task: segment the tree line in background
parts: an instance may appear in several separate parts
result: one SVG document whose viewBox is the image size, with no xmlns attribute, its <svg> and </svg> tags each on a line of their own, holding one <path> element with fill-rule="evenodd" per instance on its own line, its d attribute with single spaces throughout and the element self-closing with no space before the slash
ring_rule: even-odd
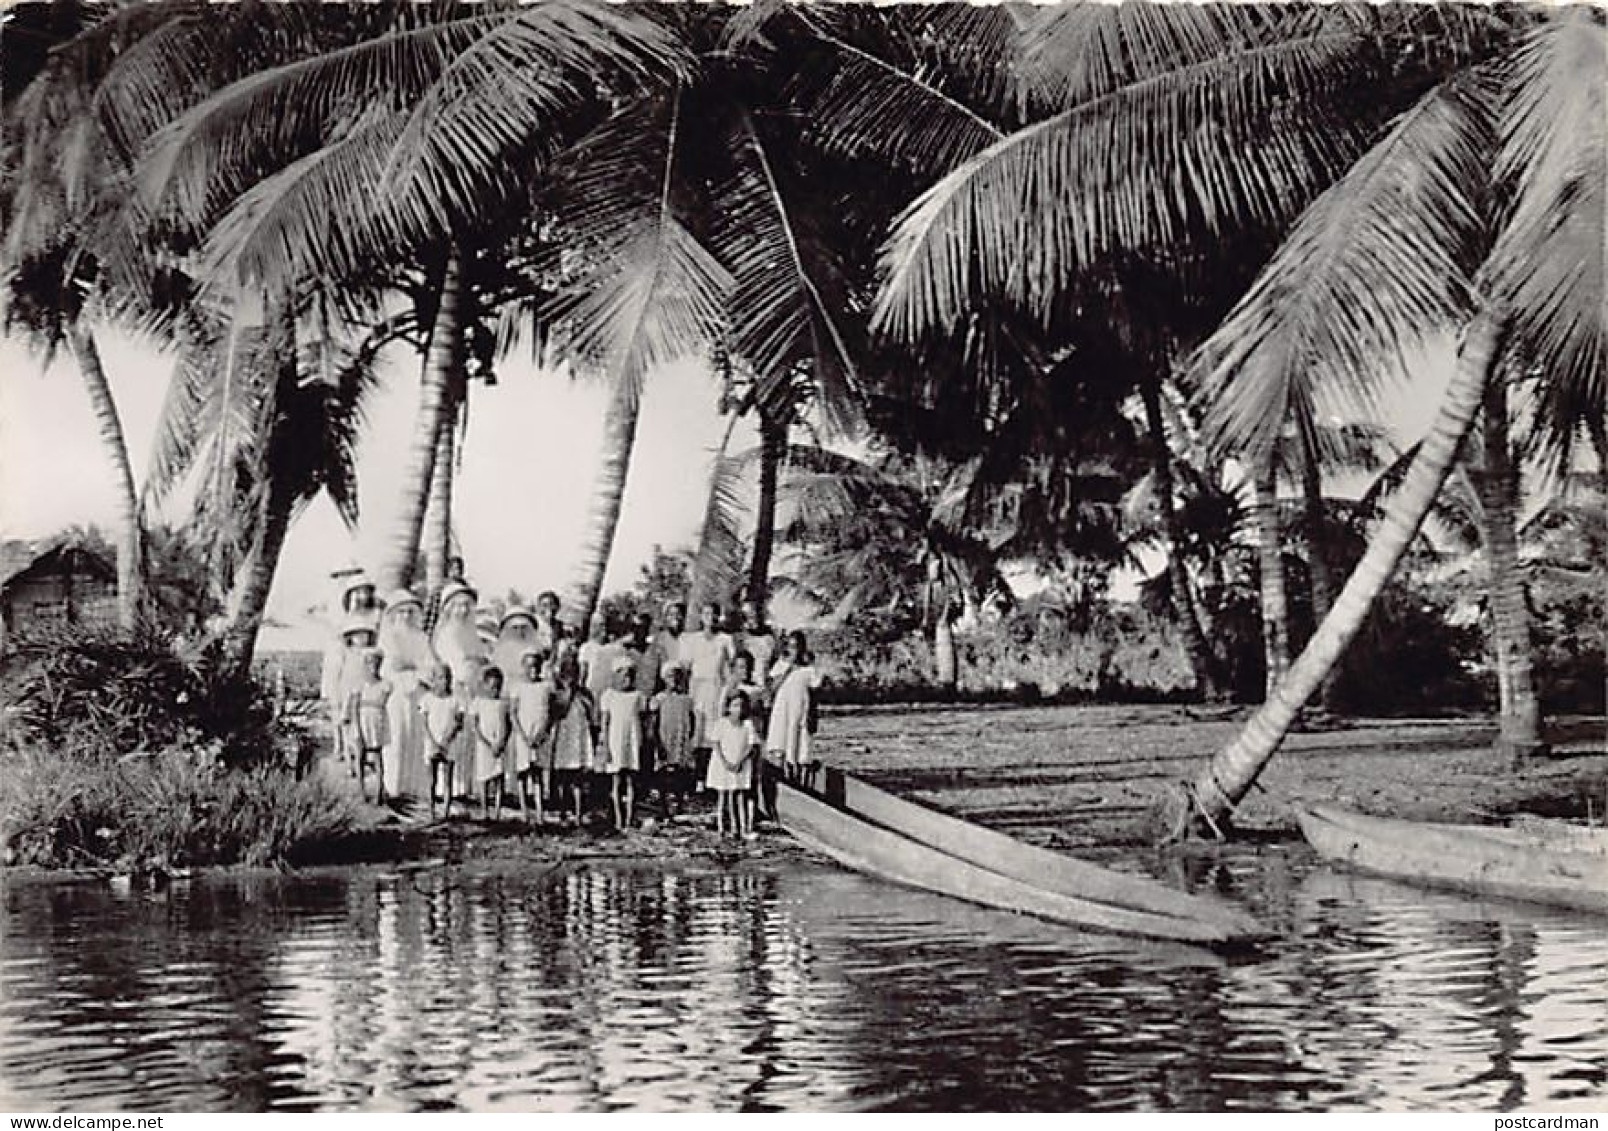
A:
<svg viewBox="0 0 1608 1131">
<path fill-rule="evenodd" d="M 788 587 L 840 615 L 904 609 L 933 641 L 939 682 L 956 680 L 955 621 L 1005 597 L 1008 566 L 1036 568 L 1079 610 L 1101 605 L 1113 571 L 1140 560 L 1165 562 L 1146 595 L 1166 612 L 1202 696 L 1231 690 L 1234 595 L 1254 592 L 1264 705 L 1191 787 L 1188 810 L 1221 826 L 1310 698 L 1333 695 L 1339 660 L 1432 517 L 1476 544 L 1506 747 L 1521 754 L 1542 745 L 1527 577 L 1546 569 L 1602 577 L 1601 495 L 1608 439 L 1602 326 L 1605 42 L 1602 12 L 1581 8 L 1325 5 L 812 6 L 765 0 L 744 7 L 598 4 L 207 4 L 22 5 L 3 38 L 6 328 L 75 356 L 121 484 L 116 553 L 125 620 L 141 615 L 145 517 L 184 483 L 199 483 L 190 525 L 227 601 L 218 644 L 238 667 L 248 665 L 285 534 L 299 509 L 323 491 L 355 525 L 354 451 L 381 350 L 407 344 L 419 358 L 418 405 L 381 583 L 438 587 L 450 549 L 453 472 L 473 391 L 516 349 L 609 385 L 604 455 L 575 605 L 596 609 L 629 474 L 639 409 L 661 364 L 702 355 L 721 379 L 720 412 L 757 423 L 758 450 L 720 453 L 688 582 L 695 596 Z M 136 486 L 95 340 L 105 325 L 132 327 L 171 350 L 176 364 L 147 481 Z M 1381 407 L 1420 374 L 1394 375 L 1436 339 L 1455 340 L 1458 363 L 1424 439 L 1399 454 L 1385 444 Z M 1376 477 L 1360 501 L 1333 497 L 1341 473 Z"/>
</svg>

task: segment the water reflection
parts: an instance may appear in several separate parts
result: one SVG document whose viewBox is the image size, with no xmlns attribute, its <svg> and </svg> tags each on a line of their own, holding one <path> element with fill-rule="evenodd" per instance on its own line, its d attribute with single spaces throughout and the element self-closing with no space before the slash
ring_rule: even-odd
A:
<svg viewBox="0 0 1608 1131">
<path fill-rule="evenodd" d="M 119 896 L 97 887 L 9 886 L 0 923 L 0 1106 L 50 1109 L 519 1110 L 1464 1108 L 1601 1105 L 1608 1094 L 1608 942 L 1592 920 L 1441 898 L 1262 858 L 1229 859 L 1218 878 L 1286 933 L 1260 961 L 1227 963 L 1199 950 L 1092 937 L 819 868 L 764 872 L 594 866 L 523 875 L 353 873 L 197 884 L 188 890 Z"/>
</svg>

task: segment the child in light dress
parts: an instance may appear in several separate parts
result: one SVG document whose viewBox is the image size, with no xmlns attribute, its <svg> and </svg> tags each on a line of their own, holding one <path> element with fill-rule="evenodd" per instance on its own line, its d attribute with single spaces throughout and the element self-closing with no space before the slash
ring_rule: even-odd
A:
<svg viewBox="0 0 1608 1131">
<path fill-rule="evenodd" d="M 543 675 L 544 654 L 536 649 L 528 649 L 522 655 L 523 679 L 514 686 L 510 699 L 513 755 L 511 762 L 513 785 L 519 799 L 522 820 L 529 822 L 533 807 L 535 823 L 545 822 L 545 797 L 549 787 L 552 763 L 551 728 L 553 686 Z"/>
<path fill-rule="evenodd" d="M 484 818 L 500 820 L 503 794 L 503 761 L 512 728 L 508 702 L 502 698 L 503 673 L 494 666 L 488 666 L 481 675 L 481 692 L 471 701 L 469 717 L 473 732 L 473 767 L 471 780 L 476 784 Z"/>
<path fill-rule="evenodd" d="M 370 648 L 362 654 L 362 679 L 350 690 L 345 718 L 351 733 L 356 736 L 357 772 L 360 794 L 367 801 L 367 777 L 371 769 L 376 777 L 376 803 L 383 803 L 386 798 L 383 768 L 383 751 L 388 739 L 387 702 L 391 693 L 391 684 L 380 676 L 383 658 L 377 649 Z"/>
<path fill-rule="evenodd" d="M 816 728 L 815 693 L 822 683 L 822 676 L 815 666 L 803 632 L 793 631 L 784 638 L 781 655 L 771 672 L 772 704 L 765 745 L 769 754 L 779 760 L 789 781 L 813 788 L 816 770 L 813 748 L 813 736 Z"/>
<path fill-rule="evenodd" d="M 724 837 L 728 829 L 745 839 L 753 839 L 751 788 L 760 741 L 749 716 L 750 706 L 747 695 L 739 691 L 727 697 L 725 715 L 717 720 L 710 729 L 711 752 L 705 785 L 718 794 L 717 832 Z"/>
<path fill-rule="evenodd" d="M 596 705 L 580 680 L 578 657 L 572 652 L 561 652 L 556 663 L 550 716 L 552 760 L 556 788 L 567 788 L 572 804 L 574 823 L 580 824 L 587 773 L 591 767 L 594 753 Z"/>
<path fill-rule="evenodd" d="M 623 829 L 630 827 L 634 814 L 634 776 L 641 766 L 644 702 L 643 694 L 634 688 L 635 666 L 633 659 L 622 657 L 615 661 L 613 675 L 614 685 L 603 693 L 600 709 L 603 738 L 600 769 L 610 778 L 610 792 L 616 826 Z"/>
<path fill-rule="evenodd" d="M 451 668 L 446 663 L 438 663 L 432 670 L 429 690 L 421 696 L 419 703 L 425 759 L 428 770 L 430 820 L 436 820 L 438 789 L 444 801 L 443 818 L 449 817 L 454 790 L 454 753 L 457 737 L 463 725 L 463 714 L 458 698 L 454 692 Z"/>
<path fill-rule="evenodd" d="M 665 671 L 669 687 L 654 699 L 662 796 L 664 800 L 666 818 L 670 817 L 683 806 L 693 791 L 692 773 L 694 764 L 693 745 L 696 729 L 693 700 L 688 692 L 689 674 L 685 667 L 675 666 Z"/>
<path fill-rule="evenodd" d="M 580 666 L 580 678 L 596 705 L 600 704 L 603 696 L 613 685 L 613 668 L 615 663 L 624 652 L 622 645 L 613 638 L 608 622 L 601 613 L 592 618 L 589 638 L 579 648 L 577 654 Z"/>
</svg>

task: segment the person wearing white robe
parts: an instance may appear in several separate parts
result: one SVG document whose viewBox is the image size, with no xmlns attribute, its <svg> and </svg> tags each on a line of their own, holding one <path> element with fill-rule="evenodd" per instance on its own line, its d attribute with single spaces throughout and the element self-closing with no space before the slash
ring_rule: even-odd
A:
<svg viewBox="0 0 1608 1131">
<path fill-rule="evenodd" d="M 425 761 L 419 701 L 428 683 L 436 658 L 422 626 L 423 605 L 411 591 L 398 590 L 388 595 L 379 633 L 379 647 L 383 655 L 381 675 L 393 688 L 387 704 L 388 739 L 383 762 L 386 793 L 393 797 L 422 797 L 428 784 L 429 768 Z"/>
</svg>

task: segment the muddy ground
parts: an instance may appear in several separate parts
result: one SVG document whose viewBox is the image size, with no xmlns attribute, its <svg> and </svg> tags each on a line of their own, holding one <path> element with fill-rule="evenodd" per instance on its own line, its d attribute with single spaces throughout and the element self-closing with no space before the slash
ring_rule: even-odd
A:
<svg viewBox="0 0 1608 1131">
<path fill-rule="evenodd" d="M 1156 802 L 1166 790 L 1191 777 L 1241 726 L 1249 710 L 1165 707 L 970 707 L 843 710 L 824 715 L 818 748 L 823 758 L 888 789 L 1038 844 L 1113 861 L 1151 846 Z M 1428 820 L 1496 823 L 1517 812 L 1602 820 L 1608 802 L 1608 727 L 1602 719 L 1573 718 L 1553 721 L 1554 754 L 1516 769 L 1492 750 L 1493 726 L 1486 720 L 1348 720 L 1290 736 L 1235 817 L 1243 834 L 1260 839 L 1294 838 L 1293 802 L 1336 801 L 1378 814 Z M 706 808 L 671 823 L 653 819 L 643 828 L 619 833 L 599 818 L 582 828 L 550 827 L 532 831 L 511 822 L 458 821 L 427 826 L 369 812 L 375 824 L 334 853 L 344 860 L 416 859 L 495 862 L 712 858 L 725 863 L 774 861 L 800 852 L 776 829 L 766 829 L 757 843 L 736 844 L 716 837 Z M 657 819 L 658 807 L 649 799 L 640 811 Z"/>
</svg>

